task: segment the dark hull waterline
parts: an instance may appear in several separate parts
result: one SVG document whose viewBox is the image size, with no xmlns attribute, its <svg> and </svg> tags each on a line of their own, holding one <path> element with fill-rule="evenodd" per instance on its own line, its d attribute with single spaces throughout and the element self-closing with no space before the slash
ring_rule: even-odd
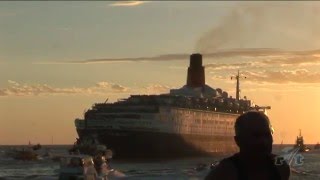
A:
<svg viewBox="0 0 320 180">
<path fill-rule="evenodd" d="M 217 136 L 189 135 L 173 134 L 154 132 L 147 132 L 111 130 L 102 130 L 90 129 L 82 130 L 76 129 L 80 138 L 87 136 L 95 135 L 98 141 L 114 151 L 114 158 L 120 159 L 127 158 L 174 158 L 185 157 L 208 156 L 224 153 L 233 153 L 238 150 L 234 142 L 233 136 L 223 136 L 225 135 Z"/>
</svg>

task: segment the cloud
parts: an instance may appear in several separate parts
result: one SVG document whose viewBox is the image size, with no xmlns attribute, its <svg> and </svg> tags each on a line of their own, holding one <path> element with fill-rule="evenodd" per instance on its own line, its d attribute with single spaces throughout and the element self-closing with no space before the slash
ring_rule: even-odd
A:
<svg viewBox="0 0 320 180">
<path fill-rule="evenodd" d="M 267 50 L 259 50 L 254 50 L 250 51 L 246 50 L 244 51 L 228 51 L 228 53 L 219 53 L 219 55 L 224 57 L 236 55 L 234 56 L 240 56 L 243 60 L 242 62 L 234 63 L 210 63 L 205 65 L 206 68 L 216 70 L 230 70 L 244 68 L 255 68 L 278 67 L 289 66 L 296 67 L 320 65 L 320 50 L 302 51 L 289 51 L 271 50 L 273 51 Z"/>
<path fill-rule="evenodd" d="M 104 61 L 86 61 L 88 60 L 80 61 L 42 61 L 32 62 L 32 64 L 39 65 L 56 65 L 73 64 L 91 64 L 108 63 L 130 63 L 134 61 L 124 60 L 115 60 L 111 59 L 113 60 L 108 61 L 110 60 Z"/>
<path fill-rule="evenodd" d="M 275 66 L 305 66 L 320 65 L 320 49 L 299 51 L 292 51 L 279 49 L 265 48 L 242 48 L 237 49 L 226 49 L 215 52 L 202 54 L 204 61 L 208 63 L 203 65 L 209 69 L 222 70 L 229 70 L 243 68 L 248 68 L 252 67 L 259 68 Z M 144 57 L 111 58 L 96 59 L 92 59 L 75 61 L 61 61 L 33 62 L 33 64 L 41 65 L 52 64 L 60 65 L 61 64 L 85 64 L 108 63 L 124 63 L 141 62 L 164 61 L 189 61 L 189 59 L 191 54 L 176 53 L 178 54 L 164 54 L 156 56 Z M 210 63 L 210 60 L 224 59 L 222 58 L 241 58 L 241 61 L 236 63 Z M 178 67 L 169 67 L 172 68 L 180 68 Z"/>
<path fill-rule="evenodd" d="M 169 93 L 170 89 L 174 88 L 166 85 L 155 84 L 151 84 L 144 88 L 145 89 L 145 93 L 150 94 L 156 94 L 165 93 Z"/>
<path fill-rule="evenodd" d="M 9 87 L 0 89 L 0 96 L 30 96 L 49 95 L 53 95 L 76 94 L 91 95 L 95 94 L 116 93 L 124 93 L 126 92 L 130 89 L 121 85 L 112 83 L 104 82 L 100 82 L 96 83 L 96 85 L 89 87 L 85 88 L 83 87 L 79 87 L 59 88 L 50 86 L 46 84 L 37 84 L 33 85 L 25 84 L 21 84 L 17 82 L 10 80 L 8 80 Z"/>
<path fill-rule="evenodd" d="M 320 83 L 320 78 L 319 80 L 320 73 L 318 72 L 311 72 L 305 69 L 299 69 L 295 70 L 290 70 L 270 71 L 266 71 L 259 73 L 247 72 L 243 75 L 247 76 L 249 81 L 273 83 L 279 84 L 290 83 Z"/>
<path fill-rule="evenodd" d="M 121 1 L 119 2 L 115 2 L 109 5 L 110 6 L 119 6 L 126 7 L 137 6 L 145 3 L 148 1 Z"/>
<path fill-rule="evenodd" d="M 243 63 L 229 63 L 231 64 L 223 63 L 215 63 L 207 64 L 206 63 L 205 68 L 216 70 L 223 70 L 227 69 L 230 70 L 239 69 L 243 67 L 251 66 L 253 66 L 251 65 L 255 63 L 249 63 L 251 62 L 245 63 L 245 62 Z"/>
<path fill-rule="evenodd" d="M 64 95 L 98 95 L 113 94 L 117 94 L 121 93 L 129 95 L 130 94 L 153 94 L 168 93 L 172 87 L 165 85 L 157 84 L 153 84 L 145 86 L 135 87 L 126 87 L 119 84 L 102 81 L 96 83 L 92 86 L 88 87 L 71 87 L 63 88 L 53 87 L 49 85 L 45 84 L 24 84 L 16 82 L 17 81 L 8 80 L 8 87 L 4 88 L 0 88 L 0 97 L 8 96 L 12 97 L 13 96 L 25 97 L 26 96 L 41 96 Z"/>
<path fill-rule="evenodd" d="M 220 50 L 216 52 L 202 54 L 203 59 L 226 58 L 231 57 L 263 57 L 273 59 L 284 59 L 283 61 L 284 63 L 292 61 L 298 61 L 299 58 L 302 64 L 304 59 L 309 62 L 313 62 L 311 61 L 320 58 L 320 50 L 296 51 L 290 51 L 278 49 L 266 48 L 243 48 L 241 49 L 230 49 Z M 154 61 L 174 61 L 181 60 L 188 61 L 191 54 L 184 54 L 181 53 L 177 54 L 164 54 L 156 56 L 146 57 L 141 57 L 131 58 L 133 57 L 125 58 L 113 58 L 95 59 L 91 59 L 80 61 L 69 61 L 66 63 L 83 63 L 87 64 L 94 63 L 100 63 L 123 62 L 131 62 Z M 271 62 L 265 61 L 264 63 L 269 63 Z M 278 61 L 274 60 L 275 64 Z"/>
<path fill-rule="evenodd" d="M 106 88 L 110 86 L 110 83 L 106 82 L 100 82 L 96 83 L 96 85 L 97 87 Z"/>
<path fill-rule="evenodd" d="M 254 83 L 259 83 L 286 84 L 290 83 L 311 84 L 316 84 L 320 83 L 320 73 L 318 72 L 312 72 L 306 69 L 298 69 L 294 70 L 281 70 L 275 71 L 267 70 L 260 72 L 246 71 L 242 71 L 242 75 L 246 77 L 246 81 L 250 81 Z M 227 77 L 219 75 L 213 75 L 212 78 L 215 79 L 228 79 L 231 77 Z"/>
<path fill-rule="evenodd" d="M 118 91 L 122 92 L 123 91 L 127 91 L 127 88 L 118 84 L 113 84 L 111 87 L 112 89 Z"/>
<path fill-rule="evenodd" d="M 288 56 L 284 56 L 271 59 L 267 59 L 260 62 L 260 63 L 268 65 L 278 65 L 282 66 L 303 65 L 316 65 L 320 63 L 320 57 L 313 54 L 309 54 L 311 55 L 302 55 Z"/>
<path fill-rule="evenodd" d="M 320 57 L 310 57 L 307 56 L 303 57 L 282 57 L 270 59 L 258 60 L 250 62 L 232 63 L 210 63 L 205 65 L 206 68 L 212 70 L 227 70 L 246 69 L 253 68 L 257 69 L 258 68 L 263 69 L 261 68 L 276 67 L 287 67 L 291 66 L 292 67 L 296 67 L 311 66 L 320 65 Z"/>
<path fill-rule="evenodd" d="M 189 58 L 189 54 L 165 54 L 163 55 L 147 57 L 135 57 L 115 58 L 108 58 L 96 59 L 92 59 L 73 61 L 47 61 L 45 62 L 41 61 L 37 62 L 33 62 L 33 64 L 38 64 L 40 65 L 45 64 L 43 65 L 50 64 L 88 64 L 107 63 L 125 63 L 136 62 L 155 61 L 162 61 L 181 60 L 186 60 Z"/>
<path fill-rule="evenodd" d="M 118 62 L 130 62 L 135 61 L 133 62 L 142 61 L 164 61 L 179 60 L 188 59 L 189 54 L 163 54 L 163 55 L 147 57 L 137 57 L 119 58 L 113 58 L 95 59 L 90 59 L 82 61 L 77 61 L 76 62 L 77 63 L 99 63 Z M 71 63 L 72 63 L 76 61 L 70 61 L 68 61 Z"/>
<path fill-rule="evenodd" d="M 204 59 L 224 58 L 233 57 L 256 57 L 277 58 L 298 56 L 311 57 L 320 57 L 320 50 L 296 51 L 290 51 L 278 49 L 266 48 L 243 48 L 241 49 L 225 49 L 214 52 L 202 54 Z M 171 53 L 173 54 L 164 54 L 156 56 L 144 57 L 135 57 L 113 58 L 91 59 L 75 61 L 62 61 L 40 62 L 33 62 L 33 64 L 77 64 L 112 63 L 136 62 L 155 61 L 172 61 L 181 60 L 188 61 L 191 54 L 175 53 L 177 54 Z"/>
</svg>

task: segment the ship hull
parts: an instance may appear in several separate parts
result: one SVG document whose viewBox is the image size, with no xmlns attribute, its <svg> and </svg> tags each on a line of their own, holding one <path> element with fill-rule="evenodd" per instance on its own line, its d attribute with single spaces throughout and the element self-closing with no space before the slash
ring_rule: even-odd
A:
<svg viewBox="0 0 320 180">
<path fill-rule="evenodd" d="M 77 132 L 80 138 L 94 135 L 99 141 L 101 143 L 114 151 L 114 158 L 176 158 L 181 157 L 204 156 L 209 156 L 215 154 L 228 153 L 232 153 L 238 150 L 233 138 L 233 136 L 212 136 L 196 135 L 178 134 L 174 134 L 155 132 L 124 131 L 120 130 L 86 129 L 77 129 Z"/>
</svg>

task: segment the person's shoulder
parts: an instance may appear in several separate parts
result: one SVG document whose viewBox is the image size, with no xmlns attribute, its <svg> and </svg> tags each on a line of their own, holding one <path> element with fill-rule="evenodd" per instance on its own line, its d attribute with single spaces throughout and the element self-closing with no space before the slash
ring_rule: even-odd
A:
<svg viewBox="0 0 320 180">
<path fill-rule="evenodd" d="M 282 178 L 283 179 L 288 180 L 290 176 L 291 172 L 291 171 L 290 167 L 286 161 L 281 165 L 276 166 L 278 170 L 278 171 L 280 174 Z"/>
<path fill-rule="evenodd" d="M 217 165 L 213 167 L 209 173 L 205 178 L 205 180 L 221 180 L 219 179 L 228 180 L 232 180 L 237 179 L 236 169 L 233 162 L 232 163 L 231 157 L 227 158 L 226 158 L 220 161 Z"/>
</svg>

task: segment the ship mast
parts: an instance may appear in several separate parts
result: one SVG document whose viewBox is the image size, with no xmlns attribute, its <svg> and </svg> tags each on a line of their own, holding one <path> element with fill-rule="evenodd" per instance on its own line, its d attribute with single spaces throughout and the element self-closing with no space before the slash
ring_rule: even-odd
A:
<svg viewBox="0 0 320 180">
<path fill-rule="evenodd" d="M 238 100 L 239 102 L 240 96 L 240 83 L 239 78 L 240 80 L 240 74 L 238 69 L 238 72 L 236 76 L 235 77 L 237 82 L 236 87 L 236 100 Z M 231 80 L 233 77 L 234 76 L 231 76 Z M 244 78 L 246 78 L 245 76 Z"/>
<path fill-rule="evenodd" d="M 299 135 L 301 138 L 301 129 L 299 129 Z"/>
<path fill-rule="evenodd" d="M 239 100 L 240 89 L 239 86 L 239 71 L 238 69 L 238 73 L 236 77 L 237 82 L 236 91 L 236 99 Z"/>
</svg>

